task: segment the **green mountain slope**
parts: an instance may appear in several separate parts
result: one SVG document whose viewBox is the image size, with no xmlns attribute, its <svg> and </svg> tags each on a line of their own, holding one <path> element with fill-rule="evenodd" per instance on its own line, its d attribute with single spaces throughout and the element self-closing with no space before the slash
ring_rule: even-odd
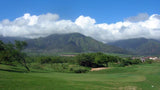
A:
<svg viewBox="0 0 160 90">
<path fill-rule="evenodd" d="M 40 52 L 45 53 L 45 52 L 49 53 L 48 52 L 52 53 L 59 52 L 78 52 L 76 53 L 83 52 L 99 52 L 116 53 L 124 53 L 128 52 L 120 48 L 109 45 L 104 44 L 101 42 L 95 40 L 90 37 L 87 37 L 81 34 L 77 33 L 74 33 L 70 34 L 57 34 L 51 35 L 47 37 L 35 39 L 26 40 L 28 44 L 27 50 L 33 52 Z"/>
<path fill-rule="evenodd" d="M 28 38 L 16 37 L 6 37 L 0 36 L 0 40 L 4 42 L 4 43 L 8 43 L 9 42 L 14 43 L 15 40 L 22 41 L 26 40 Z"/>
<path fill-rule="evenodd" d="M 160 41 L 151 39 L 139 38 L 135 38 L 137 39 L 132 39 L 122 40 L 110 43 L 107 44 L 112 45 L 128 50 L 134 52 L 139 55 L 159 55 L 160 53 Z"/>
</svg>

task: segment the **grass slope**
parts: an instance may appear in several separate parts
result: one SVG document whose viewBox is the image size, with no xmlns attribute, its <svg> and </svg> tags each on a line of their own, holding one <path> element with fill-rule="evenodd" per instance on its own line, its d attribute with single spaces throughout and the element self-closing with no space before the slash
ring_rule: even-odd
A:
<svg viewBox="0 0 160 90">
<path fill-rule="evenodd" d="M 0 89 L 3 90 L 118 90 L 159 90 L 160 88 L 160 63 L 153 63 L 155 64 L 150 64 L 138 65 L 126 67 L 117 67 L 109 69 L 96 72 L 91 72 L 84 74 L 65 73 L 49 72 L 40 72 L 36 71 L 28 73 L 23 72 L 23 69 L 19 67 L 15 68 L 10 66 L 2 65 L 0 63 Z"/>
</svg>

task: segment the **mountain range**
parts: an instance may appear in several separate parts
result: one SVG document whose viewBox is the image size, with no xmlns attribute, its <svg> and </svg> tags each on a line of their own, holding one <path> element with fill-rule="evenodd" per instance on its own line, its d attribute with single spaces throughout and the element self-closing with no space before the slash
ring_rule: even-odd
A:
<svg viewBox="0 0 160 90">
<path fill-rule="evenodd" d="M 98 52 L 115 53 L 125 53 L 128 51 L 121 49 L 121 48 L 109 45 L 103 43 L 93 39 L 90 37 L 88 37 L 78 33 L 72 33 L 70 34 L 54 34 L 46 37 L 35 39 L 26 40 L 26 41 L 28 44 L 28 45 L 27 49 L 31 51 L 32 52 L 44 52 L 42 53 L 49 52 L 74 52 L 78 53 L 87 52 Z"/>
<path fill-rule="evenodd" d="M 140 38 L 135 38 L 133 39 L 121 40 L 109 43 L 107 44 L 119 47 L 129 51 L 133 52 L 138 55 L 160 55 L 160 41 L 152 39 Z"/>
<path fill-rule="evenodd" d="M 126 54 L 145 55 L 160 55 L 160 41 L 152 39 L 140 38 L 129 39 L 125 40 L 121 40 L 105 44 L 90 37 L 88 37 L 78 33 L 71 33 L 69 34 L 56 34 L 50 35 L 46 37 L 42 37 L 34 39 L 30 39 L 15 37 L 6 37 L 0 36 L 0 40 L 4 41 L 5 42 L 14 42 L 14 40 L 21 40 L 19 41 L 25 40 L 28 44 L 27 48 L 25 50 L 26 52 L 43 53 L 57 53 L 61 52 L 70 53 L 76 53 L 91 52 L 95 52 L 114 53 Z"/>
<path fill-rule="evenodd" d="M 0 40 L 1 40 L 5 43 L 12 42 L 10 43 L 14 43 L 15 40 L 22 41 L 28 40 L 26 39 L 28 38 L 16 37 L 8 37 L 0 36 Z"/>
</svg>

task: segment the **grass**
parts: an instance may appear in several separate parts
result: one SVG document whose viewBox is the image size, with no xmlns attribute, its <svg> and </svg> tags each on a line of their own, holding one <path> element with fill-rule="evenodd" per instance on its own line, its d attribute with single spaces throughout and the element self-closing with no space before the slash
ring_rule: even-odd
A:
<svg viewBox="0 0 160 90">
<path fill-rule="evenodd" d="M 98 71 L 91 72 L 83 74 L 67 73 L 50 72 L 46 72 L 42 70 L 34 70 L 34 72 L 30 72 L 30 73 L 25 72 L 25 68 L 21 67 L 15 67 L 11 66 L 3 65 L 0 64 L 0 90 L 160 90 L 160 63 L 154 63 L 152 64 L 147 64 L 137 65 L 125 67 L 114 67 L 109 69 Z"/>
</svg>

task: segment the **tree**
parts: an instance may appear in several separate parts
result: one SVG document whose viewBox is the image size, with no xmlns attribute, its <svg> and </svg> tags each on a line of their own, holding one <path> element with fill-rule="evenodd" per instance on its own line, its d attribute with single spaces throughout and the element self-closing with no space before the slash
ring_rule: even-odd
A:
<svg viewBox="0 0 160 90">
<path fill-rule="evenodd" d="M 22 51 L 27 45 L 28 44 L 24 41 L 19 41 L 15 40 L 15 46 L 17 50 Z"/>
<path fill-rule="evenodd" d="M 16 58 L 18 62 L 22 65 L 29 71 L 30 71 L 29 67 L 27 65 L 26 58 L 25 60 L 26 54 L 21 51 L 27 46 L 27 43 L 24 41 L 19 41 L 15 40 L 15 46 L 16 48 L 14 52 L 15 56 L 15 60 Z"/>
<path fill-rule="evenodd" d="M 132 64 L 139 64 L 143 62 L 139 59 L 134 59 L 133 61 L 132 59 Z"/>
<path fill-rule="evenodd" d="M 94 66 L 93 62 L 94 58 L 91 54 L 79 54 L 81 55 L 77 55 L 76 57 L 79 65 L 89 67 L 93 67 Z"/>
<path fill-rule="evenodd" d="M 13 62 L 17 62 L 21 64 L 23 66 L 29 71 L 30 71 L 29 67 L 27 65 L 26 58 L 25 60 L 26 54 L 21 51 L 25 48 L 24 47 L 28 46 L 27 45 L 27 43 L 23 41 L 15 41 L 15 44 L 10 43 L 4 44 L 1 40 L 0 42 L 0 51 L 1 49 L 0 54 L 0 61 L 8 64 L 12 64 Z"/>
<path fill-rule="evenodd" d="M 128 62 L 123 61 L 122 58 L 121 58 L 117 56 L 106 55 L 106 54 L 98 52 L 99 53 L 93 53 L 81 54 L 76 56 L 77 58 L 78 64 L 82 66 L 91 67 L 105 67 L 103 66 L 107 67 L 109 62 L 114 63 L 116 63 L 121 62 L 125 64 Z"/>
<path fill-rule="evenodd" d="M 4 50 L 4 44 L 0 39 L 0 52 Z"/>
<path fill-rule="evenodd" d="M 14 46 L 14 45 L 10 43 L 6 44 L 3 43 L 3 50 L 1 50 L 0 54 L 0 58 L 1 62 L 3 62 L 7 64 L 11 64 L 14 60 L 13 58 L 14 54 L 13 56 L 14 52 L 13 54 Z"/>
<path fill-rule="evenodd" d="M 106 55 L 102 53 L 97 53 L 96 57 L 95 55 L 95 60 L 94 61 L 98 68 L 99 67 L 104 66 L 108 66 L 108 62 L 109 62 L 107 58 L 107 55 Z"/>
</svg>

